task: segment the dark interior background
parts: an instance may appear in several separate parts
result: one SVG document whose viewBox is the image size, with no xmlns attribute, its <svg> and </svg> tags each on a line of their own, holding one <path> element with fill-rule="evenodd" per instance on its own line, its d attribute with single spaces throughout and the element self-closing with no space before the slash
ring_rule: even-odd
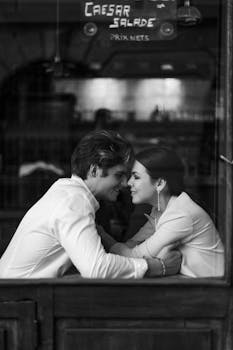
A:
<svg viewBox="0 0 233 350">
<path fill-rule="evenodd" d="M 216 158 L 218 147 L 219 120 L 216 111 L 216 102 L 221 68 L 219 55 L 221 46 L 220 25 L 222 9 L 218 0 L 194 0 L 189 4 L 197 9 L 201 15 L 201 20 L 186 26 L 178 17 L 170 22 L 174 27 L 174 35 L 168 36 L 161 31 L 162 21 L 152 41 L 122 41 L 110 40 L 108 27 L 105 18 L 96 18 L 96 22 L 91 21 L 91 29 L 96 29 L 96 34 L 92 35 L 84 28 L 88 21 L 83 15 L 84 1 L 72 0 L 33 0 L 0 0 L 0 129 L 1 135 L 0 148 L 0 170 L 1 188 L 0 215 L 2 224 L 0 233 L 3 251 L 24 212 L 35 202 L 58 177 L 70 175 L 70 155 L 75 144 L 88 131 L 102 127 L 118 130 L 132 142 L 136 150 L 158 142 L 166 142 L 176 149 L 185 163 L 187 189 L 211 214 L 216 221 L 219 214 L 217 203 L 219 188 L 217 181 L 219 171 Z M 149 118 L 135 118 L 136 110 L 110 110 L 104 105 L 100 114 L 95 110 L 80 110 L 77 92 L 71 85 L 86 79 L 107 79 L 105 78 L 122 79 L 134 86 L 134 79 L 176 79 L 182 83 L 186 94 L 192 92 L 189 98 L 178 111 L 159 106 L 157 111 L 152 110 Z M 126 191 L 115 205 L 103 204 L 104 212 L 98 212 L 98 220 L 120 240 L 129 237 L 143 222 L 143 212 L 151 209 L 144 206 L 133 208 Z M 199 89 L 209 87 L 202 106 L 197 96 L 203 93 L 194 90 L 195 82 L 199 82 Z M 144 8 L 148 0 L 135 0 L 135 5 Z M 177 12 L 184 6 L 184 1 L 176 0 Z M 133 210 L 132 220 L 128 221 Z"/>
</svg>

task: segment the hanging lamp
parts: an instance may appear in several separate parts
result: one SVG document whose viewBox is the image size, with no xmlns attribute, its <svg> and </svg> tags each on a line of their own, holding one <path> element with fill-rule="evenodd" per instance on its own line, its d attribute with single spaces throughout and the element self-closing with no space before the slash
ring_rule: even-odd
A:
<svg viewBox="0 0 233 350">
<path fill-rule="evenodd" d="M 188 26 L 192 26 L 196 25 L 201 22 L 202 16 L 199 10 L 195 7 L 190 5 L 190 0 L 185 0 L 184 3 L 184 5 L 178 8 L 177 13 L 177 21 L 179 25 Z"/>
</svg>

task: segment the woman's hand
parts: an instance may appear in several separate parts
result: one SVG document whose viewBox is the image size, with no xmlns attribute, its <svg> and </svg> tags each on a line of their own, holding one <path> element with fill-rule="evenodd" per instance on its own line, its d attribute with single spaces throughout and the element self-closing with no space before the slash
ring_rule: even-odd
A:
<svg viewBox="0 0 233 350">
<path fill-rule="evenodd" d="M 134 248 L 136 245 L 141 243 L 142 242 L 137 242 L 133 240 L 129 240 L 124 243 L 130 248 Z"/>
</svg>

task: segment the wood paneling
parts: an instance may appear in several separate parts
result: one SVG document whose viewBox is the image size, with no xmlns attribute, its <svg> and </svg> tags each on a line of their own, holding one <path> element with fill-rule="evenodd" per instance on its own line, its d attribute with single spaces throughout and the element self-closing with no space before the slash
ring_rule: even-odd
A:
<svg viewBox="0 0 233 350">
<path fill-rule="evenodd" d="M 75 315 L 90 317 L 119 317 L 123 315 L 130 317 L 134 317 L 138 315 L 143 318 L 156 317 L 174 317 L 174 315 L 181 318 L 198 317 L 205 315 L 205 317 L 225 317 L 228 308 L 229 300 L 228 290 L 223 288 L 208 288 L 187 286 L 182 288 L 178 283 L 176 287 L 166 286 L 167 287 L 149 285 L 147 286 L 138 286 L 133 283 L 129 286 L 115 285 L 110 285 L 105 288 L 99 286 L 91 287 L 83 286 L 66 288 L 58 286 L 55 291 L 55 315 L 58 317 L 64 316 L 69 317 L 75 317 Z"/>
<path fill-rule="evenodd" d="M 232 314 L 233 295 L 232 288 L 217 280 L 207 283 L 192 285 L 185 281 L 173 278 L 138 281 L 139 282 L 117 280 L 113 281 L 91 280 L 77 278 L 76 281 L 63 279 L 24 280 L 20 283 L 16 280 L 1 280 L 0 298 L 0 349 L 21 349 L 58 350 L 69 349 L 93 350 L 100 349 L 113 350 L 124 349 L 131 350 L 148 349 L 171 350 L 175 345 L 178 350 L 231 350 L 233 325 Z"/>
<path fill-rule="evenodd" d="M 6 342 L 5 344 L 5 342 L 6 332 L 4 328 L 2 330 L 0 327 L 0 349 L 5 349 Z"/>
<path fill-rule="evenodd" d="M 211 350 L 212 338 L 212 333 L 210 329 L 201 330 L 203 329 L 182 330 L 172 329 L 168 330 L 140 329 L 78 329 L 67 328 L 63 332 L 61 339 L 56 348 L 59 350 L 63 350 L 67 349 L 72 350 L 79 350 L 89 349 L 96 350 L 102 349 L 115 350 L 130 349 L 139 350 L 143 349 L 152 350 L 156 349 L 163 350 L 174 350 L 174 343 L 176 349 L 183 350 L 189 349 L 190 350 Z"/>
<path fill-rule="evenodd" d="M 30 350 L 35 348 L 35 328 L 34 330 L 35 322 L 35 306 L 34 302 L 30 301 L 22 301 L 18 302 L 0 302 L 0 350 Z"/>
</svg>

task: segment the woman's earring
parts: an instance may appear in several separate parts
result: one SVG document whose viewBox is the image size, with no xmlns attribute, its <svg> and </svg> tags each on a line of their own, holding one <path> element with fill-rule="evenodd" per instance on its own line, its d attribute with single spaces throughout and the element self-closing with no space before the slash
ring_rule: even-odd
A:
<svg viewBox="0 0 233 350">
<path fill-rule="evenodd" d="M 159 213 L 161 209 L 160 206 L 160 191 L 161 190 L 157 189 L 157 209 Z"/>
</svg>

